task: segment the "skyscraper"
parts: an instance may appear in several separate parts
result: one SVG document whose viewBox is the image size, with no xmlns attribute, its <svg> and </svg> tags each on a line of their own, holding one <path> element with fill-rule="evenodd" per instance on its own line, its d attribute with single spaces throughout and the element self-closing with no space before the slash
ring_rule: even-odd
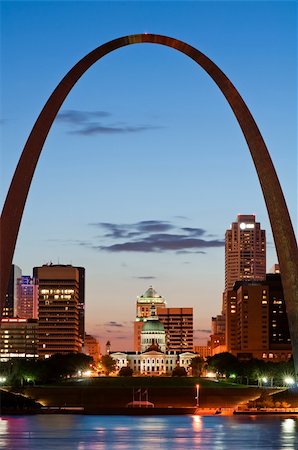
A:
<svg viewBox="0 0 298 450">
<path fill-rule="evenodd" d="M 38 319 L 38 286 L 37 281 L 33 278 L 29 276 L 23 276 L 17 279 L 17 301 L 14 307 L 14 316 L 22 318 L 31 318 Z"/>
<path fill-rule="evenodd" d="M 167 350 L 180 352 L 193 351 L 193 308 L 189 308 L 185 307 L 181 308 L 175 307 L 166 308 L 162 307 L 157 307 L 157 315 L 159 319 L 163 324 L 165 328 L 166 335 L 167 341 Z"/>
<path fill-rule="evenodd" d="M 285 304 L 280 274 L 267 274 L 265 281 L 244 281 L 235 283 L 234 290 L 227 292 L 226 317 L 226 342 L 227 350 L 236 356 L 249 358 L 253 357 L 267 360 L 287 360 L 291 355 L 291 344 Z"/>
<path fill-rule="evenodd" d="M 80 278 L 79 269 L 70 265 L 55 265 L 51 264 L 33 268 L 33 276 L 38 279 L 39 287 L 39 303 L 38 307 L 39 323 L 38 340 L 39 338 L 38 350 L 39 356 L 46 357 L 56 353 L 80 352 L 82 347 L 82 342 L 79 336 L 79 280 Z"/>
<path fill-rule="evenodd" d="M 266 239 L 265 230 L 261 230 L 260 223 L 255 221 L 255 215 L 242 215 L 238 214 L 237 222 L 233 222 L 230 230 L 226 230 L 225 241 L 225 291 L 233 289 L 235 281 L 246 281 L 250 280 L 261 281 L 265 279 L 266 275 Z"/>
</svg>

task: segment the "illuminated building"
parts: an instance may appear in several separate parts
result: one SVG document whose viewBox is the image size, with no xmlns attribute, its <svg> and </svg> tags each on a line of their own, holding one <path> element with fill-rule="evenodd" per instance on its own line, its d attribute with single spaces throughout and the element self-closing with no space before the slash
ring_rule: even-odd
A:
<svg viewBox="0 0 298 450">
<path fill-rule="evenodd" d="M 17 299 L 14 310 L 14 316 L 22 318 L 38 318 L 38 286 L 37 281 L 29 276 L 23 276 L 17 279 Z"/>
<path fill-rule="evenodd" d="M 5 298 L 5 300 L 2 312 L 2 317 L 14 317 L 14 311 L 17 300 L 17 279 L 21 277 L 22 276 L 22 272 L 20 268 L 16 265 L 13 264 L 11 267 L 8 286 Z"/>
<path fill-rule="evenodd" d="M 254 215 L 242 215 L 238 214 L 237 221 L 231 224 L 231 229 L 226 231 L 225 240 L 225 291 L 233 289 L 234 283 L 243 280 L 243 281 L 256 280 L 260 281 L 265 279 L 266 273 L 266 237 L 265 230 L 261 230 L 260 223 L 256 222 Z"/>
<path fill-rule="evenodd" d="M 166 374 L 170 375 L 176 366 L 184 367 L 187 373 L 192 359 L 196 355 L 192 352 L 183 351 L 185 352 L 170 351 L 166 349 L 166 333 L 164 325 L 156 314 L 156 305 L 152 304 L 148 311 L 149 315 L 144 322 L 142 327 L 140 339 L 141 347 L 141 352 L 114 352 L 109 354 L 117 361 L 117 369 L 119 370 L 123 367 L 129 366 L 135 374 L 151 376 L 157 376 Z"/>
<path fill-rule="evenodd" d="M 157 312 L 158 317 L 163 324 L 165 329 L 167 341 L 167 350 L 175 350 L 179 352 L 193 351 L 193 308 L 184 308 L 172 307 L 168 308 L 158 307 Z"/>
<path fill-rule="evenodd" d="M 150 309 L 152 304 L 158 307 L 158 306 L 165 307 L 166 303 L 165 299 L 158 294 L 151 285 L 146 292 L 142 295 L 137 297 L 136 308 L 136 318 L 134 324 L 134 351 L 141 351 L 141 334 L 142 328 L 144 323 L 150 315 Z"/>
<path fill-rule="evenodd" d="M 159 319 L 159 318 L 156 314 L 155 304 L 151 304 L 150 315 L 144 323 L 142 328 L 141 335 L 141 353 L 148 351 L 148 349 L 155 350 L 159 351 L 163 353 L 166 351 L 166 335 L 165 328 L 163 324 Z"/>
<path fill-rule="evenodd" d="M 78 268 L 68 265 L 55 265 L 51 264 L 33 268 L 33 276 L 38 279 L 39 287 L 38 317 L 39 315 L 38 350 L 39 356 L 43 357 L 47 357 L 55 353 L 81 352 L 82 342 L 79 336 L 79 272 Z"/>
<path fill-rule="evenodd" d="M 36 319 L 14 318 L 2 318 L 0 321 L 0 361 L 6 361 L 12 358 L 37 358 L 38 354 L 37 335 L 38 324 Z"/>
<path fill-rule="evenodd" d="M 291 355 L 291 346 L 288 323 L 280 276 L 280 274 L 267 274 L 266 280 L 258 282 L 240 282 L 236 283 L 233 291 L 228 291 L 227 296 L 226 321 L 226 340 L 227 350 L 236 356 L 243 359 L 257 358 L 276 361 L 289 359 Z"/>
<path fill-rule="evenodd" d="M 196 345 L 194 347 L 194 353 L 196 354 L 202 358 L 204 358 L 204 359 L 210 356 L 212 356 L 211 347 L 211 343 L 209 340 L 206 346 Z"/>
<path fill-rule="evenodd" d="M 114 352 L 109 355 L 117 362 L 117 370 L 119 370 L 123 367 L 130 367 L 136 375 L 158 376 L 163 375 L 171 375 L 173 371 L 177 366 L 186 368 L 185 369 L 188 373 L 191 360 L 197 355 L 191 352 L 178 353 L 174 351 L 168 351 L 164 353 L 154 350 L 149 350 L 143 353 L 133 352 Z"/>
</svg>

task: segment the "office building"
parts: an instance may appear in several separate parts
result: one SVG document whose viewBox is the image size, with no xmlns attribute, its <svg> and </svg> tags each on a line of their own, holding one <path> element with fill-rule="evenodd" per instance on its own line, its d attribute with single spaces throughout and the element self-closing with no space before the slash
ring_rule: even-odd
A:
<svg viewBox="0 0 298 450">
<path fill-rule="evenodd" d="M 143 295 L 137 297 L 136 308 L 136 318 L 134 324 L 134 351 L 141 351 L 141 334 L 142 328 L 144 323 L 150 315 L 151 305 L 155 305 L 155 307 L 166 307 L 166 303 L 165 299 L 161 296 L 154 290 L 151 285 Z"/>
<path fill-rule="evenodd" d="M 257 282 L 255 281 L 237 282 L 234 286 L 234 290 L 227 293 L 226 323 L 226 342 L 227 350 L 236 356 L 245 359 L 255 358 L 274 361 L 287 360 L 291 355 L 291 344 L 285 304 L 281 282 L 280 274 L 267 274 L 266 280 Z"/>
<path fill-rule="evenodd" d="M 260 223 L 255 221 L 255 215 L 242 215 L 238 214 L 237 221 L 231 224 L 231 229 L 226 231 L 225 240 L 225 291 L 233 289 L 235 281 L 247 281 L 251 280 L 260 281 L 264 280 L 266 276 L 266 237 L 265 230 L 261 229 Z"/>
<path fill-rule="evenodd" d="M 38 326 L 37 319 L 13 318 L 0 318 L 0 361 L 4 362 L 13 358 L 38 358 Z"/>
<path fill-rule="evenodd" d="M 38 347 L 38 352 L 41 357 L 47 357 L 53 354 L 58 353 L 80 352 L 82 347 L 82 342 L 79 335 L 79 283 L 80 277 L 78 268 L 68 265 L 56 265 L 50 264 L 33 268 L 33 276 L 38 280 L 39 286 L 38 315 L 39 316 Z"/>
<path fill-rule="evenodd" d="M 166 334 L 166 338 L 167 350 L 181 352 L 193 352 L 193 308 L 183 307 L 184 308 L 172 307 L 167 308 L 161 307 L 157 307 L 157 316 L 164 326 Z"/>
<path fill-rule="evenodd" d="M 22 318 L 38 318 L 38 286 L 37 281 L 33 278 L 29 276 L 22 276 L 17 279 L 17 300 L 14 306 L 14 316 Z"/>
</svg>

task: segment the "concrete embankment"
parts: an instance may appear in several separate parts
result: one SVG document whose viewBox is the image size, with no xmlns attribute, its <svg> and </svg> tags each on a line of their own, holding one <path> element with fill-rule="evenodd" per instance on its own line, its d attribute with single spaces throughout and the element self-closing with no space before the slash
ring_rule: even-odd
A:
<svg viewBox="0 0 298 450">
<path fill-rule="evenodd" d="M 88 385 L 82 386 L 66 386 L 44 386 L 28 387 L 23 390 L 24 394 L 45 406 L 50 407 L 79 407 L 84 408 L 84 413 L 96 413 L 121 410 L 132 400 L 132 389 L 128 387 L 118 388 L 114 386 L 106 387 Z M 258 388 L 201 387 L 199 395 L 199 406 L 202 408 L 233 408 L 240 404 L 244 404 L 248 401 L 258 398 L 261 394 L 263 390 Z M 146 394 L 155 407 L 166 410 L 170 414 L 177 408 L 192 409 L 196 407 L 196 393 L 193 387 L 157 387 L 151 386 Z"/>
</svg>

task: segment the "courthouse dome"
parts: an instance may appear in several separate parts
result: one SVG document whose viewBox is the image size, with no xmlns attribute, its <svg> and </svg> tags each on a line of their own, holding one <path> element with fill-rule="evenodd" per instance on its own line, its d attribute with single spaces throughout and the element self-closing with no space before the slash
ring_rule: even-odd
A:
<svg viewBox="0 0 298 450">
<path fill-rule="evenodd" d="M 165 329 L 163 323 L 157 319 L 148 319 L 144 324 L 142 328 L 142 332 L 144 333 L 151 332 L 165 332 Z"/>
</svg>

